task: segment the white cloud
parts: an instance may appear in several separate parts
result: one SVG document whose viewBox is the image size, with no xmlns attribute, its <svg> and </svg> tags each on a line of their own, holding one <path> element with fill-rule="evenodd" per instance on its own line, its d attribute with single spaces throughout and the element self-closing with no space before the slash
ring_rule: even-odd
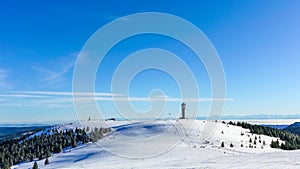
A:
<svg viewBox="0 0 300 169">
<path fill-rule="evenodd" d="M 5 98 L 7 100 L 2 102 L 2 105 L 11 105 L 12 98 L 15 105 L 16 104 L 26 106 L 39 106 L 56 107 L 73 106 L 73 102 L 81 104 L 92 104 L 95 100 L 96 102 L 103 101 L 107 101 L 142 102 L 152 102 L 150 101 L 159 102 L 203 102 L 226 101 L 233 101 L 233 99 L 217 98 L 183 98 L 185 99 L 178 98 L 174 98 L 166 96 L 152 97 L 153 98 L 145 97 L 128 97 L 121 94 L 113 93 L 80 93 L 64 92 L 42 91 L 11 91 L 4 94 L 0 94 L 0 99 Z"/>
<path fill-rule="evenodd" d="M 11 98 L 9 97 L 14 98 L 39 98 L 48 97 L 46 96 L 37 95 L 33 95 L 19 94 L 0 94 L 0 99 L 1 97 L 4 98 Z"/>
<path fill-rule="evenodd" d="M 202 102 L 219 101 L 233 101 L 233 99 L 215 98 L 182 98 L 184 99 L 179 98 L 161 97 L 146 98 L 134 97 L 123 97 L 111 98 L 95 97 L 97 98 L 92 98 L 98 101 L 128 101 L 143 102 L 158 101 L 175 102 Z"/>
<path fill-rule="evenodd" d="M 116 93 L 95 92 L 95 93 L 84 92 L 80 93 L 72 92 L 64 92 L 42 91 L 11 91 L 8 93 L 12 93 L 13 94 L 0 95 L 0 97 L 50 97 L 50 96 L 58 98 L 66 98 L 62 101 L 73 101 L 73 96 L 78 100 L 86 100 L 107 101 L 158 101 L 179 102 L 183 101 L 188 102 L 199 102 L 218 101 L 234 101 L 233 99 L 221 98 L 182 98 L 184 99 L 178 98 L 174 98 L 167 96 L 163 95 L 152 97 L 127 97 L 124 95 Z"/>
<path fill-rule="evenodd" d="M 109 93 L 97 93 L 99 92 L 92 93 L 84 92 L 80 93 L 72 92 L 61 92 L 45 91 L 11 91 L 11 93 L 18 93 L 25 94 L 40 95 L 44 95 L 61 96 L 92 96 L 90 97 L 97 96 L 123 96 L 119 94 Z"/>
</svg>

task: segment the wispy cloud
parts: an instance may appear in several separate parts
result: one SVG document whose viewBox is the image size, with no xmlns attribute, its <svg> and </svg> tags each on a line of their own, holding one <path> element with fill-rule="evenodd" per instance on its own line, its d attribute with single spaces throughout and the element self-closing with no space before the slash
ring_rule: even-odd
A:
<svg viewBox="0 0 300 169">
<path fill-rule="evenodd" d="M 145 97 L 147 98 L 139 97 L 127 97 L 109 98 L 96 97 L 92 99 L 94 99 L 98 101 L 126 101 L 143 102 L 157 101 L 174 102 L 203 102 L 220 101 L 233 101 L 233 99 L 217 98 L 178 98 L 160 97 L 155 97 L 151 98 Z M 83 99 L 88 99 L 86 98 L 80 98 Z"/>
<path fill-rule="evenodd" d="M 43 65 L 33 66 L 32 68 L 40 73 L 43 77 L 43 82 L 44 80 L 47 85 L 45 86 L 53 86 L 66 81 L 68 79 L 65 77 L 66 73 L 67 73 L 74 67 L 78 53 L 74 52 L 62 57 L 59 59 L 51 63 L 46 64 L 48 65 Z"/>
<path fill-rule="evenodd" d="M 0 94 L 0 99 L 1 97 L 4 98 L 43 98 L 48 96 L 37 95 L 33 95 L 19 94 Z"/>
<path fill-rule="evenodd" d="M 40 95 L 44 95 L 61 96 L 92 96 L 90 97 L 97 96 L 121 96 L 123 95 L 112 93 L 108 93 L 100 92 L 102 93 L 97 92 L 93 93 L 83 92 L 80 93 L 76 92 L 61 92 L 45 91 L 11 91 L 11 93 L 19 93 L 23 94 Z"/>
<path fill-rule="evenodd" d="M 12 88 L 12 84 L 10 83 L 9 82 L 7 78 L 7 71 L 3 69 L 0 69 L 0 90 L 2 89 L 7 90 L 5 89 L 10 89 Z"/>
<path fill-rule="evenodd" d="M 174 98 L 166 96 L 146 97 L 128 97 L 124 95 L 115 93 L 80 93 L 64 92 L 42 91 L 12 91 L 5 94 L 0 94 L 0 99 L 3 98 L 20 99 L 18 103 L 24 103 L 23 106 L 46 106 L 55 107 L 72 106 L 74 102 L 81 104 L 90 104 L 95 101 L 100 102 L 98 101 L 102 101 L 133 102 L 153 102 L 151 101 L 158 102 L 204 102 L 227 101 L 233 101 L 233 99 L 219 98 Z M 30 97 L 30 100 L 25 99 Z M 11 104 L 9 101 L 7 104 Z M 1 103 L 4 104 L 6 103 Z"/>
</svg>

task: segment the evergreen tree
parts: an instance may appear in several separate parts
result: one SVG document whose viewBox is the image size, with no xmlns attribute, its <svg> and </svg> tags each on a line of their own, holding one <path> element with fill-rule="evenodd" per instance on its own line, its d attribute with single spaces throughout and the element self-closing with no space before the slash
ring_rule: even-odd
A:
<svg viewBox="0 0 300 169">
<path fill-rule="evenodd" d="M 49 164 L 49 161 L 47 157 L 44 164 L 46 165 Z"/>
<path fill-rule="evenodd" d="M 221 147 L 225 147 L 225 145 L 223 141 L 221 144 Z"/>
<path fill-rule="evenodd" d="M 76 138 L 73 138 L 72 144 L 72 148 L 78 147 L 77 146 Z"/>
<path fill-rule="evenodd" d="M 10 169 L 11 168 L 8 164 L 4 163 L 3 165 L 3 169 Z"/>
<path fill-rule="evenodd" d="M 278 146 L 279 148 L 279 140 L 277 139 L 276 143 Z"/>
<path fill-rule="evenodd" d="M 48 149 L 46 152 L 46 158 L 47 158 L 51 157 L 51 153 Z"/>
<path fill-rule="evenodd" d="M 32 169 L 38 169 L 38 165 L 36 161 L 35 161 Z"/>
<path fill-rule="evenodd" d="M 279 148 L 279 141 L 277 140 L 278 141 L 273 141 L 272 139 L 270 147 L 271 146 L 273 148 Z"/>
</svg>

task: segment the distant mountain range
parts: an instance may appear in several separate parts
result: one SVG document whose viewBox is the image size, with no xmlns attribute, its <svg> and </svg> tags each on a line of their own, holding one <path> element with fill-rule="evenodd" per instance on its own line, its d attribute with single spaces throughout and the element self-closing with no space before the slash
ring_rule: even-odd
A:
<svg viewBox="0 0 300 169">
<path fill-rule="evenodd" d="M 288 127 L 290 125 L 263 125 L 261 126 L 266 126 L 277 129 L 284 129 Z"/>
<path fill-rule="evenodd" d="M 232 115 L 226 116 L 222 116 L 221 119 L 226 120 L 233 120 L 237 119 L 235 120 L 252 119 L 258 119 L 262 120 L 267 119 L 300 119 L 300 115 L 285 115 L 269 114 L 256 114 L 258 115 L 253 115 L 237 116 Z M 201 116 L 196 119 L 207 119 L 207 117 Z"/>
<path fill-rule="evenodd" d="M 0 125 L 0 144 L 3 140 L 14 139 L 19 139 L 23 137 L 25 137 L 37 132 L 46 129 L 44 128 L 52 127 L 50 126 L 19 126 L 11 125 L 13 126 L 8 125 L 7 127 L 4 127 Z"/>
</svg>

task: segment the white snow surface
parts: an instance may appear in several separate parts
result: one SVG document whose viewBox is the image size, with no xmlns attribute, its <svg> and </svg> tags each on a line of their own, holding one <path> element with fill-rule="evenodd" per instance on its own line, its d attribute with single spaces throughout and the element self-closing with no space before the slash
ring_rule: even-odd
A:
<svg viewBox="0 0 300 169">
<path fill-rule="evenodd" d="M 84 127 L 89 126 L 90 128 L 103 126 L 108 127 L 113 127 L 113 131 L 97 142 L 85 144 L 59 154 L 54 154 L 49 158 L 50 164 L 44 166 L 44 160 L 37 161 L 39 168 L 44 169 L 54 168 L 67 169 L 73 169 L 80 168 L 93 169 L 104 168 L 108 169 L 125 168 L 273 168 L 300 168 L 300 150 L 288 151 L 270 148 L 271 140 L 276 140 L 279 138 L 274 138 L 263 135 L 257 135 L 249 133 L 249 130 L 236 126 L 224 124 L 220 122 L 196 120 L 161 120 L 152 122 L 138 121 L 87 121 L 80 124 L 70 124 L 61 126 L 60 130 L 73 128 L 82 126 Z M 213 124 L 217 123 L 217 128 L 207 140 L 200 136 L 209 131 L 203 131 L 204 127 L 207 123 Z M 11 167 L 17 169 L 30 168 L 34 165 L 32 161 Z M 225 142 L 225 147 L 221 147 L 221 142 Z M 264 140 L 267 145 L 262 145 Z M 234 147 L 229 147 L 231 143 Z M 251 137 L 252 143 L 249 142 Z M 253 144 L 255 139 L 256 145 Z"/>
</svg>

